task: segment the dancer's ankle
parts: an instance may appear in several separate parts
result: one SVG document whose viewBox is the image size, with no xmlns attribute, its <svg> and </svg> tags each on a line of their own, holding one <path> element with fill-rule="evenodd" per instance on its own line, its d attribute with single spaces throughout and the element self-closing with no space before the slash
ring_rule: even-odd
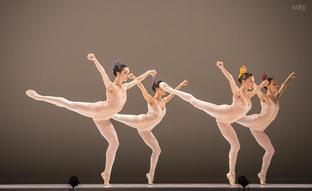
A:
<svg viewBox="0 0 312 191">
<path fill-rule="evenodd" d="M 154 176 L 155 175 L 149 172 L 146 174 L 146 176 L 148 180 L 148 184 L 153 184 Z"/>
<path fill-rule="evenodd" d="M 110 174 L 105 172 L 104 170 L 101 174 L 102 177 L 104 182 L 104 186 L 105 184 L 106 186 L 110 184 L 109 182 L 110 180 Z"/>
<path fill-rule="evenodd" d="M 260 172 L 258 174 L 258 179 L 259 177 L 260 184 L 266 184 L 266 173 Z"/>
<path fill-rule="evenodd" d="M 230 185 L 235 185 L 235 173 L 231 173 L 229 171 L 226 175 L 228 179 Z"/>
</svg>

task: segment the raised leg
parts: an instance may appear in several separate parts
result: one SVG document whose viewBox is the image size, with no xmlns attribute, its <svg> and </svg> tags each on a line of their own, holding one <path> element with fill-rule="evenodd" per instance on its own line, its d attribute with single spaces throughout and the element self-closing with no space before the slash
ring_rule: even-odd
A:
<svg viewBox="0 0 312 191">
<path fill-rule="evenodd" d="M 171 87 L 166 83 L 165 82 L 161 82 L 160 85 L 160 87 L 164 89 L 167 92 L 171 94 L 174 94 L 182 99 L 187 102 L 188 102 L 198 109 L 204 111 L 210 115 L 216 118 L 217 118 L 219 114 L 223 112 L 223 109 L 220 108 L 219 105 L 214 104 L 209 102 L 203 101 L 194 97 L 192 94 L 177 90 Z"/>
<path fill-rule="evenodd" d="M 152 152 L 152 154 L 150 160 L 150 169 L 148 173 L 146 175 L 148 180 L 148 184 L 153 184 L 153 182 L 155 171 L 157 164 L 161 151 L 161 149 L 156 138 L 151 131 L 139 131 L 139 134 L 142 138 L 145 143 L 146 144 L 151 148 Z"/>
<path fill-rule="evenodd" d="M 95 123 L 101 134 L 106 140 L 108 143 L 108 147 L 106 151 L 106 159 L 105 168 L 101 175 L 104 181 L 104 185 L 108 185 L 109 184 L 112 168 L 115 158 L 117 150 L 119 146 L 119 143 L 117 135 L 115 130 L 112 124 L 109 120 L 94 120 Z"/>
<path fill-rule="evenodd" d="M 98 103 L 80 102 L 76 102 L 70 101 L 65 98 L 61 97 L 47 96 L 43 96 L 39 94 L 33 90 L 27 90 L 26 93 L 28 96 L 36 100 L 41 101 L 42 101 L 58 106 L 58 107 L 62 107 L 75 112 L 84 116 L 92 118 L 96 115 L 100 108 Z"/>
<path fill-rule="evenodd" d="M 261 184 L 265 184 L 266 182 L 266 178 L 267 172 L 271 162 L 271 160 L 274 154 L 275 150 L 267 134 L 263 131 L 251 131 L 252 134 L 255 138 L 258 143 L 265 151 L 265 153 L 263 157 L 262 166 L 261 170 L 258 174 L 259 179 Z"/>
<path fill-rule="evenodd" d="M 229 172 L 227 173 L 227 177 L 229 181 L 230 184 L 233 185 L 235 184 L 235 172 L 237 157 L 240 147 L 240 143 L 239 143 L 237 135 L 231 124 L 219 122 L 217 121 L 218 126 L 220 130 L 220 131 L 224 137 L 228 142 L 230 144 L 229 161 Z"/>
<path fill-rule="evenodd" d="M 112 118 L 117 121 L 125 124 L 133 128 L 138 128 L 140 127 L 143 122 L 144 124 L 144 117 L 143 119 L 144 114 L 137 115 L 121 114 L 114 114 Z"/>
</svg>

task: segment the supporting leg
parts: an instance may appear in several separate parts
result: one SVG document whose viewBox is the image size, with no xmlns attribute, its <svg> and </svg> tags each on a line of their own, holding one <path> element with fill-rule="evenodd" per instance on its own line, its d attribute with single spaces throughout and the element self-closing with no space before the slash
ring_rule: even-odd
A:
<svg viewBox="0 0 312 191">
<path fill-rule="evenodd" d="M 152 152 L 152 154 L 150 160 L 150 169 L 149 173 L 146 174 L 148 180 L 148 184 L 153 184 L 153 182 L 155 171 L 160 154 L 161 153 L 161 149 L 156 138 L 151 131 L 139 131 L 139 133 L 145 143 L 146 144 L 151 148 Z"/>
<path fill-rule="evenodd" d="M 106 140 L 108 143 L 108 147 L 106 151 L 106 158 L 105 169 L 101 174 L 102 177 L 104 181 L 104 185 L 108 185 L 110 180 L 110 177 L 117 150 L 119 146 L 119 143 L 117 135 L 115 130 L 112 124 L 109 120 L 102 120 L 98 121 L 94 120 L 95 123 L 101 134 Z"/>
<path fill-rule="evenodd" d="M 237 157 L 240 148 L 240 144 L 238 140 L 237 135 L 231 124 L 224 123 L 220 122 L 217 121 L 217 123 L 221 133 L 231 146 L 229 154 L 229 172 L 227 173 L 227 177 L 229 181 L 230 184 L 233 185 L 235 184 L 235 172 Z"/>
<path fill-rule="evenodd" d="M 258 174 L 259 179 L 261 184 L 265 184 L 266 182 L 266 175 L 271 162 L 271 160 L 274 154 L 275 150 L 267 134 L 263 131 L 251 131 L 252 134 L 255 138 L 258 143 L 265 151 L 262 162 L 262 166 L 261 170 Z"/>
</svg>

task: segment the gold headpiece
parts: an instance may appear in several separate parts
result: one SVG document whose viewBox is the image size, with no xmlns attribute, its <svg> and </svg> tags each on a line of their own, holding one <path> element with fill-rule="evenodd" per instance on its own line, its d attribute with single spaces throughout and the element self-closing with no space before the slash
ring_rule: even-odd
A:
<svg viewBox="0 0 312 191">
<path fill-rule="evenodd" d="M 247 72 L 247 67 L 244 65 L 243 64 L 240 68 L 240 70 L 238 78 L 240 78 L 243 74 Z"/>
</svg>

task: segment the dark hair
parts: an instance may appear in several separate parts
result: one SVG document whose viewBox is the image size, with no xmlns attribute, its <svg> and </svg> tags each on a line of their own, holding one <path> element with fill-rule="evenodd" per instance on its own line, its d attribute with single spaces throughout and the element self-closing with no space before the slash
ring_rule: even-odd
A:
<svg viewBox="0 0 312 191">
<path fill-rule="evenodd" d="M 269 84 L 268 82 L 268 86 L 274 78 L 272 77 L 268 77 L 268 75 L 267 74 L 263 74 L 262 77 L 262 81 L 268 80 Z M 264 87 L 265 90 L 267 90 L 267 87 Z"/>
<path fill-rule="evenodd" d="M 117 73 L 122 71 L 123 69 L 127 67 L 127 65 L 123 64 L 120 63 L 119 60 L 117 60 L 114 62 L 114 66 L 113 71 L 114 76 L 117 76 Z"/>
<path fill-rule="evenodd" d="M 247 80 L 249 77 L 253 76 L 253 74 L 246 72 L 247 73 L 242 73 L 239 77 L 238 79 L 239 83 L 242 83 L 243 80 Z"/>
<path fill-rule="evenodd" d="M 156 92 L 156 88 L 159 88 L 159 84 L 163 81 L 159 80 L 154 80 L 156 81 L 153 81 L 152 85 L 152 89 L 155 93 Z"/>
</svg>

